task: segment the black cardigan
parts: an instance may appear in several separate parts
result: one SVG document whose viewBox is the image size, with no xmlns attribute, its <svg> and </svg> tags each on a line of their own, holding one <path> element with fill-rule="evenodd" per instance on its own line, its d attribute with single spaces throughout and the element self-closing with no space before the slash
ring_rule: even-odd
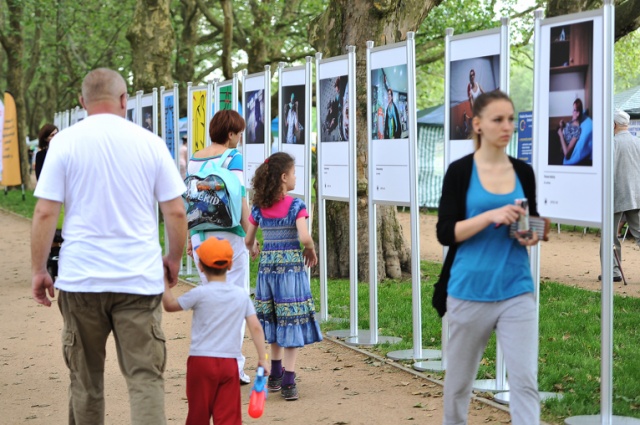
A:
<svg viewBox="0 0 640 425">
<path fill-rule="evenodd" d="M 466 219 L 466 197 L 472 173 L 473 161 L 473 154 L 470 154 L 450 164 L 444 178 L 442 192 L 438 212 L 438 220 L 436 228 L 438 241 L 443 245 L 449 247 L 438 282 L 435 285 L 432 301 L 433 306 L 441 317 L 446 313 L 447 288 L 451 269 L 459 244 L 455 242 L 455 226 L 457 222 Z M 524 193 L 529 202 L 529 213 L 533 216 L 538 216 L 536 197 L 535 176 L 532 168 L 523 161 L 509 157 L 518 178 L 523 188 Z"/>
</svg>

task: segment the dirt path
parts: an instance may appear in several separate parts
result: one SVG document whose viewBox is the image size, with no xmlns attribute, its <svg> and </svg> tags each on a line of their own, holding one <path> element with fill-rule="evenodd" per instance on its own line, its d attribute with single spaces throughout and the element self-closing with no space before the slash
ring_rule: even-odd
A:
<svg viewBox="0 0 640 425">
<path fill-rule="evenodd" d="M 298 373 L 301 398 L 296 402 L 285 402 L 277 393 L 269 396 L 264 416 L 258 420 L 250 419 L 246 413 L 250 387 L 242 387 L 244 423 L 325 424 L 329 425 L 388 424 L 414 423 L 425 424 L 442 423 L 442 388 L 438 384 L 390 365 L 380 359 L 327 340 L 301 350 Z M 29 245 L 30 221 L 0 211 L 0 272 L 3 280 L 0 295 L 0 399 L 1 423 L 9 425 L 66 424 L 68 374 L 62 356 L 60 337 L 62 322 L 56 303 L 50 308 L 39 306 L 30 297 L 30 250 Z M 166 374 L 166 411 L 169 424 L 184 423 L 187 410 L 185 395 L 185 366 L 189 345 L 190 313 L 164 314 L 163 325 L 167 337 L 168 359 Z M 105 377 L 106 424 L 129 424 L 129 406 L 126 388 L 117 364 L 113 340 L 108 343 Z M 470 409 L 470 425 L 508 423 L 508 414 L 492 405 L 474 402 Z M 255 356 L 250 341 L 246 338 L 247 365 L 255 364 Z M 176 292 L 182 293 L 190 288 L 180 283 Z"/>
</svg>

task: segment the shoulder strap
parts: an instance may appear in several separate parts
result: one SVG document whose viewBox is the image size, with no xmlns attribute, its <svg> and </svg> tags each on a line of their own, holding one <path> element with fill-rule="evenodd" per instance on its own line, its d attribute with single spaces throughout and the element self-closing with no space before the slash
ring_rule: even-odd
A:
<svg viewBox="0 0 640 425">
<path fill-rule="evenodd" d="M 226 149 L 225 151 L 218 160 L 217 163 L 220 167 L 221 167 L 228 168 L 223 166 L 227 158 L 232 154 L 235 149 Z"/>
<path fill-rule="evenodd" d="M 213 166 L 213 164 L 222 168 L 226 168 L 228 167 L 224 167 L 224 163 L 229 156 L 233 153 L 235 149 L 227 149 L 221 156 L 220 158 L 216 159 L 211 159 L 205 160 L 201 166 L 199 171 L 202 171 L 207 167 Z"/>
</svg>

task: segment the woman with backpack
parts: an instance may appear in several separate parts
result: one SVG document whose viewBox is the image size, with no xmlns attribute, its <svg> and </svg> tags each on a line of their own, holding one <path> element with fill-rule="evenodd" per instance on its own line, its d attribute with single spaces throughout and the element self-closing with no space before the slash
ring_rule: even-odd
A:
<svg viewBox="0 0 640 425">
<path fill-rule="evenodd" d="M 224 238 L 230 242 L 234 252 L 232 269 L 227 273 L 227 282 L 243 288 L 249 294 L 249 257 L 244 240 L 248 226 L 249 209 L 244 193 L 243 159 L 241 153 L 236 149 L 245 128 L 245 121 L 238 112 L 231 110 L 219 110 L 210 121 L 209 132 L 212 144 L 194 153 L 190 159 L 187 168 L 187 181 L 190 175 L 194 175 L 210 166 L 218 166 L 227 169 L 239 179 L 242 192 L 242 196 L 230 196 L 229 198 L 241 206 L 233 205 L 233 209 L 241 211 L 240 224 L 226 228 L 219 228 L 215 230 L 191 231 L 187 247 L 187 253 L 197 261 L 195 250 L 203 240 L 212 237 Z M 241 355 L 237 359 L 241 384 L 250 384 L 250 378 L 243 370 L 245 358 Z M 245 323 L 238 331 L 238 337 L 244 339 Z M 211 205 L 209 209 L 215 209 L 218 205 Z M 208 164 L 212 161 L 216 164 Z"/>
</svg>

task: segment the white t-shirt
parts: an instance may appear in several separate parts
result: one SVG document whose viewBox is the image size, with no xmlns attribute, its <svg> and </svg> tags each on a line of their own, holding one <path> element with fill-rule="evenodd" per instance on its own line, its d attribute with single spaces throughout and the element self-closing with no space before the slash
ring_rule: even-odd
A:
<svg viewBox="0 0 640 425">
<path fill-rule="evenodd" d="M 193 309 L 191 336 L 190 356 L 198 356 L 228 358 L 236 358 L 241 356 L 242 343 L 239 330 L 244 319 L 256 313 L 251 299 L 244 289 L 226 282 L 208 282 L 192 289 L 178 298 L 178 302 L 183 310 Z"/>
<path fill-rule="evenodd" d="M 64 203 L 65 213 L 62 235 L 64 239 L 59 260 L 59 274 L 55 287 L 70 292 L 111 292 L 150 295 L 160 294 L 164 290 L 162 261 L 156 213 L 156 203 L 178 198 L 186 189 L 173 160 L 163 140 L 147 130 L 113 114 L 100 114 L 91 116 L 59 133 L 51 145 L 35 193 L 36 197 Z"/>
</svg>

